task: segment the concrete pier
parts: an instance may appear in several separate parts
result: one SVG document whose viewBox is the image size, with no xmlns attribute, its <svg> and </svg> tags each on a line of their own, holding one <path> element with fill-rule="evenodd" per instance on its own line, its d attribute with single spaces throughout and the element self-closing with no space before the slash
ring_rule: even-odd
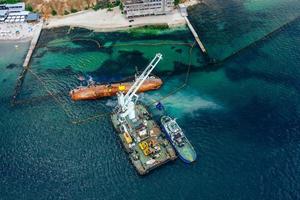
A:
<svg viewBox="0 0 300 200">
<path fill-rule="evenodd" d="M 26 68 L 28 67 L 30 60 L 32 56 L 32 55 L 37 43 L 40 36 L 41 31 L 43 26 L 43 24 L 44 23 L 40 22 L 39 21 L 38 28 L 35 32 L 32 41 L 31 39 L 31 43 L 27 54 L 23 64 L 23 67 Z"/>
<path fill-rule="evenodd" d="M 204 54 L 207 54 L 207 52 L 205 48 L 198 35 L 191 24 L 188 18 L 187 17 L 186 15 L 185 17 L 184 17 L 186 21 L 189 28 L 193 35 L 201 50 Z"/>
<path fill-rule="evenodd" d="M 22 87 L 23 81 L 29 67 L 29 63 L 35 48 L 40 36 L 41 30 L 42 32 L 43 22 L 39 22 L 38 27 L 35 31 L 33 38 L 32 38 L 30 46 L 27 54 L 23 64 L 23 69 L 18 78 L 17 81 L 12 98 L 11 103 L 11 105 L 15 105 L 15 103 Z"/>
</svg>

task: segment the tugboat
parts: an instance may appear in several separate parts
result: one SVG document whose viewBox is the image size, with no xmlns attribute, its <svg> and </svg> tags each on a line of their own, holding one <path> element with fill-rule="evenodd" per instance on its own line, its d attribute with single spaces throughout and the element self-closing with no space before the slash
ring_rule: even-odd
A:
<svg viewBox="0 0 300 200">
<path fill-rule="evenodd" d="M 151 115 L 143 104 L 138 101 L 138 95 L 136 94 L 147 78 L 158 63 L 162 59 L 162 55 L 159 52 L 139 77 L 137 77 L 135 82 L 126 94 L 123 92 L 118 92 L 118 104 L 111 115 L 111 120 L 114 127 L 132 163 L 140 175 L 144 175 L 156 168 L 168 162 L 177 158 L 176 153 L 174 149 L 164 133 L 153 119 Z"/>
<path fill-rule="evenodd" d="M 168 138 L 178 154 L 181 160 L 186 163 L 190 163 L 195 161 L 197 156 L 195 151 L 193 147 L 186 137 L 182 130 L 177 123 L 176 120 L 168 116 L 162 116 L 161 119 L 161 123 L 166 134 Z"/>
</svg>

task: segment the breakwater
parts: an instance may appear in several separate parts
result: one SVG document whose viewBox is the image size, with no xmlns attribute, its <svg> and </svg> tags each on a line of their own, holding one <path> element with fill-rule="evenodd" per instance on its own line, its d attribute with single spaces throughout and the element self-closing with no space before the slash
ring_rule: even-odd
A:
<svg viewBox="0 0 300 200">
<path fill-rule="evenodd" d="M 36 29 L 30 44 L 29 49 L 26 56 L 23 64 L 23 68 L 17 80 L 17 81 L 12 98 L 11 103 L 13 106 L 20 92 L 25 77 L 28 70 L 30 61 L 33 53 L 37 44 L 42 30 L 43 24 L 43 22 L 39 22 L 37 29 Z"/>
</svg>

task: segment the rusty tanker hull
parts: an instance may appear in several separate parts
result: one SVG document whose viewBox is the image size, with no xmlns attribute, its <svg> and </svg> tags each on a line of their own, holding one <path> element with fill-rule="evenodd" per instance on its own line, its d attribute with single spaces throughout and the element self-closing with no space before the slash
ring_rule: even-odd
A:
<svg viewBox="0 0 300 200">
<path fill-rule="evenodd" d="M 70 91 L 70 95 L 71 99 L 76 101 L 81 100 L 93 100 L 117 95 L 117 93 L 121 91 L 122 92 L 127 93 L 128 91 L 134 83 L 135 82 L 124 82 L 122 83 L 117 83 L 106 85 L 90 85 L 85 87 L 81 87 L 74 89 Z M 163 83 L 161 79 L 156 77 L 151 77 L 146 80 L 145 81 L 139 89 L 138 91 L 139 93 L 157 89 L 161 87 L 162 83 Z"/>
</svg>

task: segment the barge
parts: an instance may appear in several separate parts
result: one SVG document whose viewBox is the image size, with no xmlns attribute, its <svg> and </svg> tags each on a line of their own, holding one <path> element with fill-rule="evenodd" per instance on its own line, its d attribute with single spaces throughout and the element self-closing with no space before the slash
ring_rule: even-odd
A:
<svg viewBox="0 0 300 200">
<path fill-rule="evenodd" d="M 136 116 L 135 120 L 130 120 L 127 116 L 123 122 L 118 121 L 118 112 L 114 112 L 111 116 L 111 121 L 124 148 L 129 155 L 130 160 L 139 174 L 144 175 L 156 168 L 168 162 L 176 159 L 176 153 L 169 141 L 167 139 L 165 135 L 157 124 L 152 118 L 145 106 L 141 104 L 137 104 L 135 107 Z"/>
<path fill-rule="evenodd" d="M 162 58 L 162 56 L 159 52 L 146 68 L 140 76 L 136 78 L 136 80 L 130 89 L 126 93 L 121 91 L 117 93 L 118 99 L 118 104 L 111 115 L 111 120 L 114 127 L 133 165 L 139 174 L 142 175 L 146 174 L 152 170 L 172 160 L 176 160 L 176 152 L 160 128 L 153 119 L 151 115 L 143 104 L 138 101 L 138 95 L 136 94 L 144 83 L 148 78 L 151 72 Z"/>
</svg>

